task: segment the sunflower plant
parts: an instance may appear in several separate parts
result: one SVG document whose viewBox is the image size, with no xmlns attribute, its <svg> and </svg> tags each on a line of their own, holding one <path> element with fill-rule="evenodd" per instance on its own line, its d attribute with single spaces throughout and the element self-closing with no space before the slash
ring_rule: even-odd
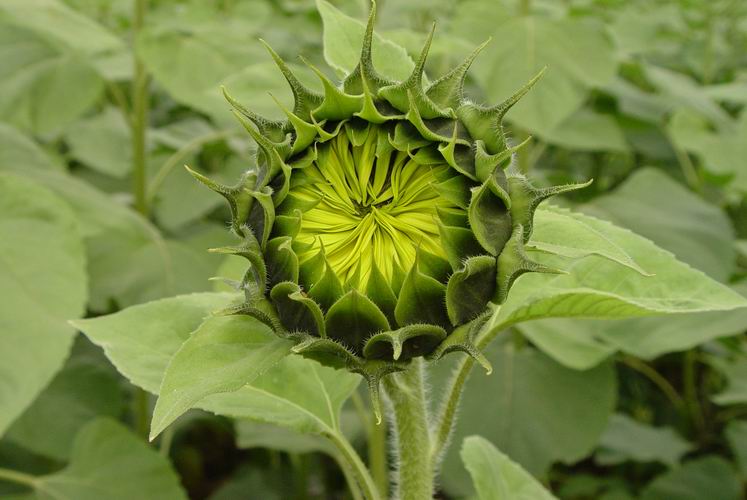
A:
<svg viewBox="0 0 747 500">
<path fill-rule="evenodd" d="M 327 438 L 356 498 L 375 500 L 391 496 L 386 481 L 376 480 L 340 429 L 339 412 L 362 379 L 367 383 L 373 426 L 389 426 L 393 452 L 394 497 L 410 500 L 433 498 L 438 469 L 452 432 L 463 387 L 475 362 L 492 372 L 483 348 L 499 333 L 521 321 L 551 316 L 617 318 L 653 314 L 732 309 L 746 305 L 742 297 L 678 261 L 646 240 L 606 222 L 543 203 L 552 196 L 585 187 L 591 182 L 541 187 L 519 170 L 514 157 L 529 141 L 513 142 L 502 129 L 503 118 L 543 76 L 538 74 L 501 103 L 483 106 L 464 94 L 466 75 L 485 43 L 445 75 L 429 79 L 423 74 L 434 32 L 432 28 L 408 77 L 397 81 L 378 72 L 373 63 L 375 2 L 364 29 L 359 60 L 337 83 L 311 63 L 304 61 L 320 81 L 316 90 L 302 83 L 283 59 L 265 44 L 293 93 L 293 106 L 278 105 L 286 118 L 278 121 L 261 116 L 222 90 L 236 117 L 257 146 L 256 155 L 236 184 L 223 185 L 188 167 L 190 174 L 227 201 L 236 245 L 214 248 L 213 252 L 243 257 L 248 265 L 242 279 L 231 282 L 235 292 L 186 295 L 136 306 L 110 316 L 75 322 L 133 383 L 159 396 L 150 429 L 154 439 L 187 409 L 198 407 L 227 416 L 273 423 Z M 431 364 L 454 352 L 459 364 L 434 413 L 425 377 Z"/>
</svg>

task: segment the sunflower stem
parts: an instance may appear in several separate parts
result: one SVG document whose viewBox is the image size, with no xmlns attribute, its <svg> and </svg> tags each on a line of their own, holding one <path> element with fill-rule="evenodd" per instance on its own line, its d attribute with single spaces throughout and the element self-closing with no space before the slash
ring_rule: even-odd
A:
<svg viewBox="0 0 747 500">
<path fill-rule="evenodd" d="M 401 500 L 420 500 L 433 498 L 434 472 L 430 459 L 431 441 L 427 404 L 424 382 L 424 370 L 422 358 L 415 358 L 409 370 L 389 376 L 383 381 L 393 409 L 393 433 L 398 460 L 396 474 L 397 496 Z"/>
</svg>

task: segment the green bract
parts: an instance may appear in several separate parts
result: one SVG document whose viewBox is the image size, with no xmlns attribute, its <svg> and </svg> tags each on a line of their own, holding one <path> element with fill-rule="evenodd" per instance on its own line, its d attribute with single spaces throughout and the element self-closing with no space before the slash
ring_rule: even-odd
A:
<svg viewBox="0 0 747 500">
<path fill-rule="evenodd" d="M 501 128 L 502 116 L 532 87 L 539 75 L 498 106 L 487 107 L 473 103 L 462 94 L 465 76 L 481 45 L 459 66 L 425 87 L 422 74 L 433 34 L 432 30 L 410 77 L 401 82 L 387 80 L 376 72 L 371 57 L 375 5 L 368 20 L 359 63 L 338 87 L 313 65 L 325 91 L 322 95 L 303 86 L 273 50 L 267 48 L 290 85 L 296 102 L 283 122 L 262 118 L 226 95 L 240 121 L 259 146 L 256 165 L 234 186 L 222 186 L 192 171 L 196 178 L 228 199 L 232 215 L 232 229 L 243 241 L 239 246 L 215 250 L 245 257 L 251 265 L 239 287 L 245 292 L 245 302 L 228 313 L 250 315 L 271 326 L 278 335 L 296 340 L 294 352 L 329 366 L 351 370 L 366 377 L 377 405 L 380 377 L 404 369 L 411 358 L 421 356 L 436 359 L 451 351 L 464 351 L 490 368 L 472 342 L 490 303 L 501 304 L 515 279 L 526 272 L 555 272 L 528 259 L 524 246 L 532 232 L 533 213 L 541 201 L 552 195 L 585 186 L 570 185 L 538 189 L 512 167 L 512 156 L 521 145 L 511 147 Z"/>
</svg>

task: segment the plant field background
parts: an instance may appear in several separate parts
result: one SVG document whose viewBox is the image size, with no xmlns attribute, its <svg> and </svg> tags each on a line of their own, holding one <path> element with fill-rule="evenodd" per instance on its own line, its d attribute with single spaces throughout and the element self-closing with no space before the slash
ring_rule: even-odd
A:
<svg viewBox="0 0 747 500">
<path fill-rule="evenodd" d="M 248 167 L 256 147 L 233 118 L 219 88 L 224 85 L 242 104 L 267 117 L 284 118 L 280 104 L 291 105 L 291 92 L 258 38 L 266 40 L 310 86 L 319 85 L 298 54 L 318 66 L 350 70 L 356 62 L 368 3 L 362 0 L 149 0 L 0 0 L 0 468 L 21 474 L 13 480 L 0 474 L 0 498 L 86 498 L 76 484 L 115 486 L 124 499 L 349 499 L 344 476 L 324 441 L 277 426 L 189 411 L 153 444 L 146 437 L 155 397 L 131 384 L 68 320 L 102 315 L 144 302 L 192 292 L 231 290 L 214 276 L 239 279 L 246 265 L 241 258 L 205 252 L 207 248 L 231 244 L 224 203 L 185 172 L 183 165 L 229 183 Z M 468 90 L 477 102 L 500 102 L 547 66 L 543 80 L 506 116 L 514 143 L 534 137 L 516 158 L 518 167 L 544 185 L 594 180 L 592 186 L 562 199 L 562 204 L 641 234 L 691 266 L 747 296 L 747 1 L 731 0 L 379 0 L 377 63 L 385 74 L 405 78 L 434 20 L 438 29 L 426 70 L 431 78 L 442 74 L 490 37 L 468 79 Z M 487 351 L 495 372 L 472 374 L 440 481 L 440 499 L 477 498 L 459 452 L 464 437 L 479 434 L 531 473 L 561 500 L 738 500 L 744 498 L 747 471 L 747 311 L 737 311 L 610 321 L 547 319 L 525 323 L 504 333 Z M 375 457 L 385 427 L 374 427 L 363 385 L 343 405 L 342 429 L 365 456 Z M 455 363 L 448 357 L 429 375 L 434 395 Z M 146 179 L 132 175 L 144 163 Z"/>
</svg>

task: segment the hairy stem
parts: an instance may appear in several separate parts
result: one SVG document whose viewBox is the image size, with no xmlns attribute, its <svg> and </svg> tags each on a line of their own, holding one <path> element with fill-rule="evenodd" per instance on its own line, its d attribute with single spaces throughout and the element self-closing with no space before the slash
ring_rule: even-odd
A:
<svg viewBox="0 0 747 500">
<path fill-rule="evenodd" d="M 384 421 L 377 425 L 374 418 L 369 418 L 367 423 L 368 429 L 368 446 L 369 466 L 375 483 L 379 491 L 386 493 L 389 489 L 389 472 L 387 458 L 387 423 Z"/>
<path fill-rule="evenodd" d="M 434 471 L 431 465 L 431 443 L 427 405 L 424 383 L 424 370 L 422 358 L 416 358 L 405 372 L 393 374 L 384 380 L 387 393 L 391 402 L 394 413 L 394 424 L 396 444 L 396 451 L 398 455 L 397 474 L 397 497 L 401 500 L 423 500 L 433 498 Z"/>
<path fill-rule="evenodd" d="M 361 491 L 365 500 L 381 500 L 379 493 L 368 470 L 352 446 L 346 438 L 335 431 L 325 434 L 340 453 L 342 458 L 349 468 L 352 475 Z"/>
<path fill-rule="evenodd" d="M 465 384 L 475 363 L 472 357 L 464 356 L 455 369 L 445 391 L 442 401 L 438 418 L 435 427 L 435 436 L 430 455 L 433 471 L 437 469 L 444 450 L 447 445 L 455 424 L 458 407 Z M 476 348 L 481 351 L 501 332 L 510 328 L 514 324 L 508 323 L 484 326 L 481 334 L 477 336 L 475 343 Z"/>
<path fill-rule="evenodd" d="M 149 108 L 148 77 L 145 67 L 141 60 L 135 55 L 134 73 L 131 90 L 132 110 L 131 128 L 132 136 L 132 187 L 135 209 L 143 215 L 148 215 L 148 209 L 146 197 L 146 134 Z M 147 0 L 136 0 L 132 29 L 133 43 L 134 44 L 143 26 L 147 9 Z"/>
<path fill-rule="evenodd" d="M 35 488 L 37 484 L 35 476 L 21 472 L 3 468 L 0 468 L 0 481 L 6 481 L 30 487 Z"/>
<path fill-rule="evenodd" d="M 445 449 L 452 434 L 457 412 L 464 386 L 469 376 L 471 369 L 474 364 L 473 358 L 467 357 L 455 370 L 450 380 L 445 392 L 446 396 L 443 399 L 441 404 L 433 438 L 433 443 L 430 456 L 431 466 L 434 471 L 438 469 Z"/>
</svg>

